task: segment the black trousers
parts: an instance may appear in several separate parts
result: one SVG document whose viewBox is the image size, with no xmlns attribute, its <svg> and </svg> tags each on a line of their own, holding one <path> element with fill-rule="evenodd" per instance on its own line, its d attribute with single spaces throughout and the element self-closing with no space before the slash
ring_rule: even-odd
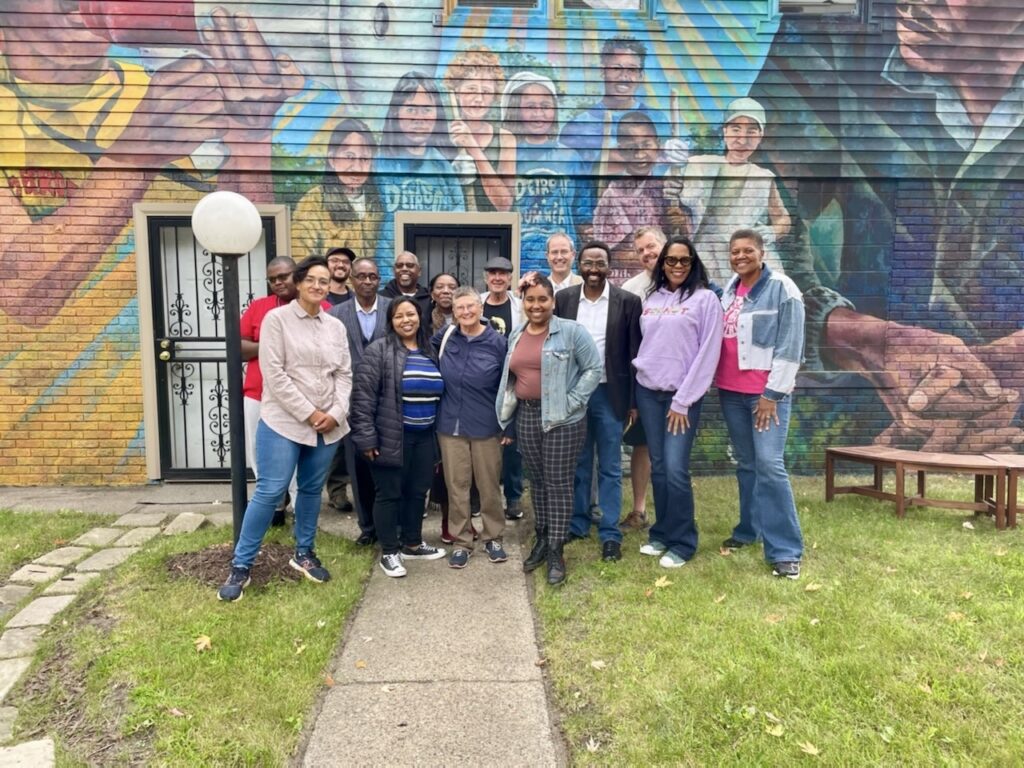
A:
<svg viewBox="0 0 1024 768">
<path fill-rule="evenodd" d="M 377 536 L 384 554 L 398 553 L 402 545 L 414 547 L 422 542 L 422 524 L 425 501 L 433 479 L 436 450 L 434 429 L 419 431 L 405 431 L 403 438 L 403 467 L 386 467 L 370 462 L 376 495 L 373 506 L 373 519 Z"/>
</svg>

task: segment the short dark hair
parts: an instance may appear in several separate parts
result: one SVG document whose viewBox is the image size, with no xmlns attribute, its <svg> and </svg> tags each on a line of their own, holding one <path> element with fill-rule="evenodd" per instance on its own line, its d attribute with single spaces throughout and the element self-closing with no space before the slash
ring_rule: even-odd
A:
<svg viewBox="0 0 1024 768">
<path fill-rule="evenodd" d="M 521 290 L 521 295 L 525 296 L 526 292 L 529 288 L 539 286 L 545 289 L 549 296 L 554 297 L 554 290 L 553 285 L 548 277 L 535 271 L 529 281 L 525 280 L 521 281 L 522 285 Z"/>
<path fill-rule="evenodd" d="M 455 274 L 448 272 L 440 272 L 431 277 L 428 286 L 431 293 L 437 280 L 442 277 L 449 277 L 456 281 L 456 287 L 460 287 L 461 283 L 459 279 Z"/>
<path fill-rule="evenodd" d="M 297 285 L 305 279 L 311 268 L 318 266 L 322 266 L 329 271 L 329 267 L 326 258 L 318 256 L 310 256 L 300 262 L 293 273 L 293 282 Z"/>
<path fill-rule="evenodd" d="M 397 339 L 397 334 L 393 326 L 393 319 L 398 307 L 407 303 L 413 307 L 419 320 L 419 325 L 416 336 L 416 341 L 420 351 L 428 356 L 433 357 L 433 350 L 430 344 L 426 326 L 427 322 L 422 313 L 420 307 L 413 298 L 404 295 L 392 299 L 386 310 L 387 333 Z"/>
<path fill-rule="evenodd" d="M 616 142 L 621 142 L 623 138 L 623 132 L 626 127 L 637 126 L 648 128 L 657 138 L 657 129 L 654 122 L 648 114 L 638 110 L 633 110 L 622 116 L 616 126 L 615 132 Z"/>
<path fill-rule="evenodd" d="M 761 252 L 764 250 L 764 243 L 763 236 L 757 230 L 750 228 L 742 228 L 733 232 L 730 238 L 730 246 L 735 240 L 744 239 L 750 239 L 754 241 Z"/>
<path fill-rule="evenodd" d="M 681 300 L 692 294 L 699 288 L 708 288 L 710 283 L 706 269 L 699 256 L 694 245 L 689 238 L 676 236 L 669 239 L 663 247 L 652 273 L 652 281 L 647 293 L 648 297 L 663 287 L 668 287 L 668 280 L 664 273 L 664 262 L 672 245 L 683 245 L 687 247 L 692 261 L 689 273 L 677 291 Z"/>
<path fill-rule="evenodd" d="M 627 51 L 635 55 L 640 58 L 642 72 L 644 69 L 644 62 L 647 51 L 646 46 L 641 42 L 629 36 L 624 36 L 620 35 L 611 38 L 603 44 L 600 54 L 600 60 L 603 67 L 607 59 L 617 51 Z"/>
<path fill-rule="evenodd" d="M 269 269 L 276 266 L 283 265 L 292 267 L 294 270 L 295 262 L 290 256 L 284 255 L 279 255 L 272 259 L 267 263 L 266 268 Z"/>
<path fill-rule="evenodd" d="M 580 248 L 579 253 L 580 258 L 582 258 L 582 254 L 589 249 L 599 249 L 604 251 L 607 259 L 611 262 L 611 254 L 610 247 L 605 242 L 597 240 L 592 240 L 587 242 Z"/>
</svg>

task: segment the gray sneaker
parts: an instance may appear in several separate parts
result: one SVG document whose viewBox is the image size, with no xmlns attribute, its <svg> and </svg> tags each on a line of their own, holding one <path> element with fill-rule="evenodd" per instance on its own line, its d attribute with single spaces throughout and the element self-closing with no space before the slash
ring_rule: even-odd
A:
<svg viewBox="0 0 1024 768">
<path fill-rule="evenodd" d="M 490 563 L 499 563 L 506 562 L 508 558 L 507 554 L 503 548 L 500 540 L 493 540 L 486 542 L 485 547 Z"/>
<path fill-rule="evenodd" d="M 457 548 L 452 553 L 449 558 L 449 567 L 455 569 L 460 569 L 465 568 L 470 557 L 470 553 L 467 549 Z"/>
<path fill-rule="evenodd" d="M 800 563 L 797 561 L 780 561 L 772 564 L 772 574 L 776 577 L 783 577 L 792 580 L 798 580 L 800 576 Z"/>
<path fill-rule="evenodd" d="M 403 546 L 401 553 L 402 559 L 413 559 L 434 560 L 443 558 L 446 553 L 445 549 L 432 547 L 423 542 L 415 546 Z"/>
</svg>

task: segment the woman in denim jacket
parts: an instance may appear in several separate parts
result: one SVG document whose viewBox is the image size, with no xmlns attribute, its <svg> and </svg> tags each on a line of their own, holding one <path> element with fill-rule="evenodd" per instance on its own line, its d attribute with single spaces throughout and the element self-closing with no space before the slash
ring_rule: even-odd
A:
<svg viewBox="0 0 1024 768">
<path fill-rule="evenodd" d="M 511 333 L 496 404 L 499 422 L 505 429 L 515 420 L 515 432 L 524 461 L 530 475 L 537 536 L 533 549 L 524 562 L 524 570 L 532 571 L 546 560 L 548 584 L 557 585 L 564 581 L 566 572 L 562 549 L 567 537 L 573 506 L 573 479 L 577 461 L 586 433 L 584 417 L 590 396 L 600 381 L 603 366 L 595 343 L 584 327 L 576 322 L 553 316 L 554 292 L 551 282 L 544 276 L 532 272 L 524 278 L 523 308 L 528 321 Z"/>
<path fill-rule="evenodd" d="M 724 314 L 724 334 L 716 378 L 723 414 L 737 463 L 740 509 L 740 520 L 722 547 L 731 551 L 763 539 L 765 559 L 773 566 L 773 575 L 798 580 L 803 547 L 802 536 L 792 491 L 784 461 L 792 394 L 803 354 L 804 332 L 804 308 L 802 296 L 792 280 L 763 264 L 764 247 L 761 235 L 753 229 L 740 229 L 730 239 L 730 264 L 735 274 L 721 298 Z"/>
</svg>

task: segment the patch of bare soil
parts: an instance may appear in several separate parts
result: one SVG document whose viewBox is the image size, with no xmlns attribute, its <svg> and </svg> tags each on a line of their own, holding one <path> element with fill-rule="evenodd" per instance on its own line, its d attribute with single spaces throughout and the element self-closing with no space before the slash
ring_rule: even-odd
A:
<svg viewBox="0 0 1024 768">
<path fill-rule="evenodd" d="M 230 542 L 211 546 L 199 551 L 182 553 L 169 558 L 167 564 L 168 570 L 172 577 L 196 581 L 205 586 L 217 587 L 223 583 L 229 571 L 234 547 Z M 274 580 L 299 581 L 303 578 L 299 572 L 291 568 L 288 564 L 294 550 L 287 545 L 276 543 L 264 543 L 251 571 L 251 586 L 262 587 Z"/>
<path fill-rule="evenodd" d="M 20 690 L 15 705 L 21 707 L 31 700 L 45 699 L 53 703 L 48 716 L 43 722 L 27 725 L 19 740 L 24 741 L 54 733 L 59 733 L 62 747 L 77 760 L 91 766 L 107 766 L 113 764 L 135 766 L 146 765 L 151 757 L 151 738 L 146 728 L 126 736 L 121 732 L 122 720 L 129 708 L 129 688 L 125 685 L 117 685 L 105 695 L 102 710 L 102 719 L 88 716 L 85 710 L 87 674 L 92 661 L 81 667 L 74 664 L 70 638 L 75 633 L 67 633 L 57 644 L 53 654 L 35 669 Z M 110 632 L 117 620 L 103 611 L 101 606 L 94 605 L 85 609 L 74 621 L 76 630 L 91 627 L 103 633 Z"/>
</svg>

